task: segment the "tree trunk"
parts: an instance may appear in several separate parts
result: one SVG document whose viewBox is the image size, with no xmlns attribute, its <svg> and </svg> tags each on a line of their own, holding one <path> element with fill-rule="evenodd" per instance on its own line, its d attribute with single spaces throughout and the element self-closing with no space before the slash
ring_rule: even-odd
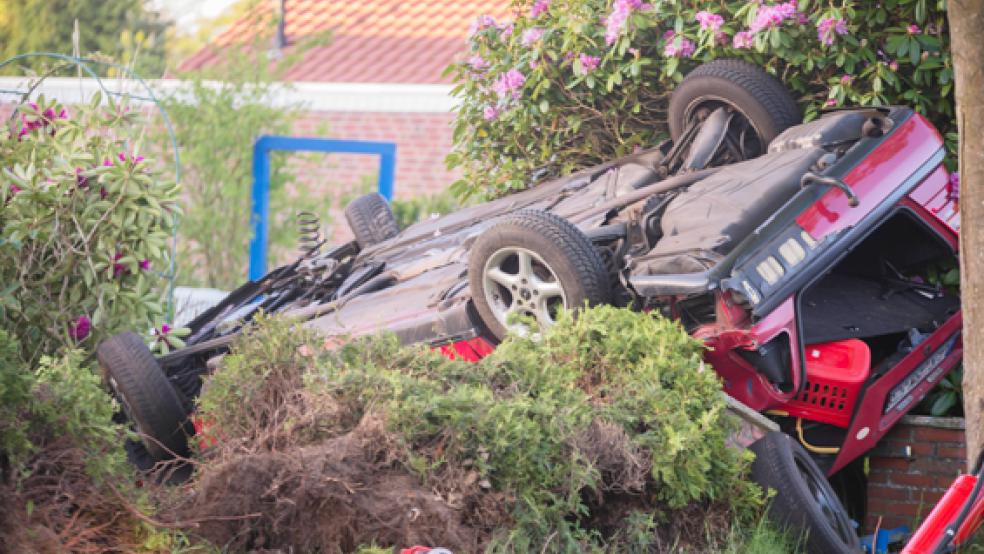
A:
<svg viewBox="0 0 984 554">
<path fill-rule="evenodd" d="M 964 367 L 963 385 L 966 426 L 968 465 L 973 464 L 984 442 L 984 0 L 948 0 L 948 16 L 955 72 L 958 128 L 960 137 L 959 144 L 961 231 L 961 280 L 963 321 Z"/>
</svg>

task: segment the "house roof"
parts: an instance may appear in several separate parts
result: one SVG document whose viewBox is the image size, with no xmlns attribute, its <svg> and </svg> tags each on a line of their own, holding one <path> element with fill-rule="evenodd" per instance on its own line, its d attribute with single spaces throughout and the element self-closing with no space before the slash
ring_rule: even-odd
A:
<svg viewBox="0 0 984 554">
<path fill-rule="evenodd" d="M 477 16 L 487 14 L 499 19 L 507 18 L 511 10 L 509 0 L 286 0 L 285 29 L 289 44 L 306 35 L 331 30 L 331 39 L 327 46 L 311 48 L 287 73 L 286 78 L 292 81 L 347 82 L 354 83 L 448 83 L 449 79 L 441 76 L 444 69 L 465 52 L 468 28 Z M 214 42 L 181 64 L 180 70 L 195 70 L 213 65 L 221 59 L 223 46 L 253 38 L 270 27 L 260 22 L 272 20 L 275 1 L 265 0 L 219 35 Z"/>
</svg>

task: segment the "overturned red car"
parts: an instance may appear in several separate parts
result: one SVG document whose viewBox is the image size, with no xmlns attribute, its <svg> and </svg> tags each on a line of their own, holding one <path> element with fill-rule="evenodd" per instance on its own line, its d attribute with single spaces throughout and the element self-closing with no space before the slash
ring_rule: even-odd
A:
<svg viewBox="0 0 984 554">
<path fill-rule="evenodd" d="M 549 327 L 560 309 L 603 303 L 657 312 L 676 319 L 707 346 L 706 360 L 721 376 L 726 394 L 773 420 L 782 432 L 768 434 L 751 446 L 757 455 L 752 477 L 776 491 L 771 513 L 781 521 L 808 529 L 808 545 L 813 552 L 857 552 L 860 548 L 854 521 L 864 521 L 863 457 L 962 357 L 960 298 L 934 276 L 957 267 L 959 212 L 945 167 L 943 139 L 928 121 L 907 107 L 841 109 L 804 124 L 795 102 L 779 82 L 754 65 L 720 59 L 697 68 L 673 92 L 669 112 L 672 140 L 646 151 L 400 230 L 381 196 L 357 198 L 346 212 L 356 240 L 339 246 L 312 245 L 298 260 L 238 289 L 192 322 L 186 347 L 155 358 L 134 333 L 115 336 L 99 348 L 99 360 L 124 411 L 145 440 L 130 447 L 145 464 L 188 454 L 189 418 L 204 378 L 240 331 L 258 312 L 290 314 L 326 335 L 356 336 L 388 330 L 408 343 L 427 343 L 450 355 L 476 359 L 490 351 L 508 332 L 530 332 L 518 314 Z"/>
</svg>

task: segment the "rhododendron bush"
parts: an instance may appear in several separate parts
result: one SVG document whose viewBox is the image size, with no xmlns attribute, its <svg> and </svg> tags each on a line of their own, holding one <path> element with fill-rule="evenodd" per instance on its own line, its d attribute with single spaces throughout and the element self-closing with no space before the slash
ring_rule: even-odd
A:
<svg viewBox="0 0 984 554">
<path fill-rule="evenodd" d="M 102 103 L 96 97 L 90 106 L 66 107 L 41 99 L 36 103 L 23 103 L 0 129 L 0 326 L 20 343 L 22 360 L 31 367 L 41 356 L 76 348 L 91 352 L 102 338 L 124 329 L 149 329 L 163 315 L 160 274 L 168 268 L 169 241 L 176 214 L 176 184 L 162 177 L 157 166 L 140 155 L 139 113 L 116 103 Z"/>
<path fill-rule="evenodd" d="M 842 106 L 907 104 L 927 115 L 954 143 L 953 72 L 948 46 L 944 0 L 904 0 L 819 2 L 810 0 L 780 2 L 687 0 L 538 0 L 515 3 L 515 19 L 501 22 L 483 15 L 473 24 L 467 59 L 448 68 L 457 83 L 454 92 L 459 99 L 451 166 L 464 169 L 464 177 L 453 186 L 456 193 L 494 195 L 530 185 L 535 179 L 564 173 L 654 145 L 667 136 L 665 111 L 669 93 L 690 69 L 707 60 L 724 57 L 741 58 L 763 66 L 787 84 L 800 104 L 806 119 L 816 118 L 822 109 Z"/>
</svg>

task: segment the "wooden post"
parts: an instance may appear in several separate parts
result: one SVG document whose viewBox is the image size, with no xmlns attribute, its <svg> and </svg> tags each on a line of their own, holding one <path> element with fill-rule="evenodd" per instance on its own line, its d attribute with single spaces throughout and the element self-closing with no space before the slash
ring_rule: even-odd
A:
<svg viewBox="0 0 984 554">
<path fill-rule="evenodd" d="M 984 442 L 984 0 L 948 0 L 948 16 L 955 73 L 958 128 L 960 137 L 959 148 L 961 231 L 961 279 L 963 316 L 964 372 L 963 383 L 968 465 L 973 463 Z"/>
</svg>

